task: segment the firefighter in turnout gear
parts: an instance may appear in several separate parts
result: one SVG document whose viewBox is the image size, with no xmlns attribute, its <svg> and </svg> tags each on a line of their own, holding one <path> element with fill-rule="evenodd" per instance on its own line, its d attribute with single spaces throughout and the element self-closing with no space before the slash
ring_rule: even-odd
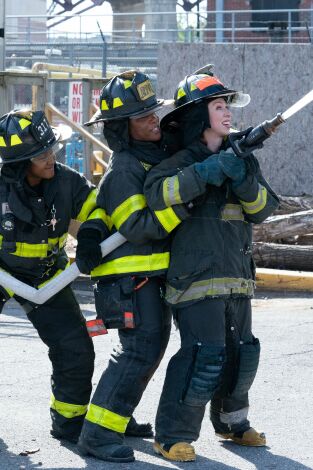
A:
<svg viewBox="0 0 313 470">
<path fill-rule="evenodd" d="M 249 408 L 248 393 L 257 371 L 260 347 L 251 330 L 251 301 L 255 280 L 255 270 L 252 254 L 252 224 L 264 221 L 278 207 L 278 199 L 263 177 L 257 160 L 252 154 L 246 159 L 239 159 L 231 149 L 227 137 L 231 131 L 231 107 L 245 106 L 249 101 L 249 96 L 226 87 L 213 73 L 210 65 L 186 77 L 178 85 L 175 95 L 175 109 L 161 120 L 161 128 L 170 139 L 182 143 L 183 149 L 151 170 L 146 179 L 145 194 L 149 206 L 156 211 L 166 210 L 174 205 L 183 203 L 193 207 L 191 216 L 178 227 L 172 239 L 170 264 L 167 276 L 166 300 L 171 306 L 181 335 L 181 347 L 169 362 L 164 385 L 157 412 L 154 451 L 169 460 L 186 461 L 195 460 L 195 452 L 191 443 L 198 439 L 206 404 L 210 401 L 210 417 L 217 435 L 241 445 L 262 446 L 266 444 L 265 435 L 251 427 L 247 417 Z"/>
<path fill-rule="evenodd" d="M 95 300 L 98 319 L 102 319 L 106 328 L 118 328 L 120 347 L 113 352 L 108 366 L 104 372 L 92 399 L 85 421 L 79 442 L 81 453 L 90 454 L 103 460 L 117 462 L 129 462 L 135 460 L 132 448 L 123 444 L 123 437 L 131 416 L 163 355 L 169 339 L 171 319 L 162 297 L 164 278 L 169 262 L 169 243 L 166 237 L 190 214 L 183 203 L 158 211 L 151 211 L 147 206 L 143 191 L 145 179 L 152 166 L 159 163 L 168 156 L 160 144 L 161 135 L 158 118 L 154 112 L 163 104 L 156 97 L 148 75 L 134 71 L 127 71 L 113 78 L 102 89 L 100 99 L 100 109 L 88 124 L 103 122 L 103 133 L 113 153 L 107 170 L 99 186 L 99 193 L 97 198 L 98 218 L 92 218 L 82 225 L 79 231 L 76 260 L 80 271 L 90 273 L 89 256 L 95 245 L 110 233 L 118 231 L 127 239 L 126 243 L 105 257 L 102 263 L 91 271 L 92 279 L 96 280 Z"/>
<path fill-rule="evenodd" d="M 0 154 L 2 166 L 0 177 L 1 218 L 0 227 L 0 268 L 20 280 L 34 287 L 39 288 L 62 272 L 69 263 L 64 249 L 71 218 L 83 222 L 95 207 L 96 195 L 95 189 L 83 176 L 66 166 L 55 162 L 55 153 L 60 147 L 61 132 L 49 125 L 45 115 L 42 111 L 14 110 L 0 118 Z M 2 288 L 3 303 L 13 295 L 22 307 L 44 343 L 48 346 L 52 369 L 51 383 L 52 389 L 50 408 L 52 423 L 51 433 L 54 437 L 74 442 L 78 439 L 91 394 L 94 362 L 94 350 L 78 303 L 70 287 L 66 287 L 42 305 L 33 304 Z"/>
</svg>

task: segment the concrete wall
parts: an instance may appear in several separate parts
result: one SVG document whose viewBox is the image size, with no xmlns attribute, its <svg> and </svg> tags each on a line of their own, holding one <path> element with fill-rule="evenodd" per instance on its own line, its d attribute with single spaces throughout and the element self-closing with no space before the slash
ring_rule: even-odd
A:
<svg viewBox="0 0 313 470">
<path fill-rule="evenodd" d="M 233 122 L 235 127 L 243 129 L 251 125 L 256 125 L 275 116 L 277 112 L 282 112 L 313 88 L 313 49 L 312 45 L 283 44 L 179 44 L 168 43 L 159 45 L 158 58 L 158 97 L 172 98 L 177 83 L 187 74 L 208 63 L 215 63 L 215 73 L 226 86 L 247 92 L 251 95 L 251 102 L 245 109 L 233 111 Z M 265 142 L 264 148 L 256 153 L 264 174 L 278 193 L 288 195 L 313 194 L 313 102 L 282 125 L 277 133 Z"/>
</svg>

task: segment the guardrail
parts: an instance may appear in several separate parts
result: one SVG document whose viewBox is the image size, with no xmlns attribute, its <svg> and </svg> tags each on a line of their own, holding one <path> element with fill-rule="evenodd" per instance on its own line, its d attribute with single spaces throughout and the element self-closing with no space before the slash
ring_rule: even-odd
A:
<svg viewBox="0 0 313 470">
<path fill-rule="evenodd" d="M 51 44 L 58 38 L 62 37 L 64 42 L 75 39 L 82 42 L 122 40 L 127 41 L 152 41 L 212 42 L 311 42 L 311 35 L 313 27 L 313 9 L 218 10 L 203 10 L 198 11 L 158 12 L 134 12 L 99 15 L 37 15 L 29 16 L 15 15 L 6 17 L 6 36 L 9 43 L 20 41 L 31 43 L 46 41 Z M 97 21 L 101 26 L 103 35 L 94 32 L 98 30 Z"/>
</svg>

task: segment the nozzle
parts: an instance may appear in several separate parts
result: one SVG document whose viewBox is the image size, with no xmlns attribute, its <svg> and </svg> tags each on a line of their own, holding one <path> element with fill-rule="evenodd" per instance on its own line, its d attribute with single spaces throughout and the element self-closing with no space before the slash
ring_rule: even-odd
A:
<svg viewBox="0 0 313 470">
<path fill-rule="evenodd" d="M 278 113 L 272 120 L 268 121 L 267 120 L 262 123 L 262 125 L 265 131 L 268 135 L 272 135 L 276 130 L 278 126 L 279 126 L 286 121 L 283 118 L 281 113 Z"/>
</svg>

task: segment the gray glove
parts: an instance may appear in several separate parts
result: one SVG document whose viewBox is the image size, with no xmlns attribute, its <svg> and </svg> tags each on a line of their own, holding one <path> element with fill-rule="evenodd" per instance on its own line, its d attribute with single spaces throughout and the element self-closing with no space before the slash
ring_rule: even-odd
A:
<svg viewBox="0 0 313 470">
<path fill-rule="evenodd" d="M 218 187 L 222 185 L 226 179 L 227 175 L 224 173 L 222 168 L 220 164 L 218 155 L 212 155 L 202 162 L 198 162 L 194 164 L 194 167 L 196 172 L 202 180 L 209 184 L 214 185 Z"/>
<path fill-rule="evenodd" d="M 235 186 L 239 186 L 243 182 L 246 177 L 246 168 L 245 161 L 237 156 L 233 153 L 229 152 L 221 151 L 218 158 L 221 167 L 224 174 L 230 178 Z"/>
</svg>

